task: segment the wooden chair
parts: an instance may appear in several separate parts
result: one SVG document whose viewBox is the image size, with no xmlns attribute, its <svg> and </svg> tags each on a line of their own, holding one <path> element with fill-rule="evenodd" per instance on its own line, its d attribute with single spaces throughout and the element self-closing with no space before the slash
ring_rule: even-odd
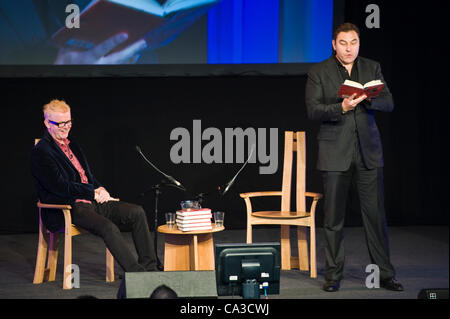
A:
<svg viewBox="0 0 450 319">
<path fill-rule="evenodd" d="M 297 132 L 287 131 L 285 134 L 285 143 L 282 185 L 282 191 L 272 191 L 241 193 L 239 196 L 245 200 L 247 211 L 247 243 L 252 243 L 252 229 L 253 225 L 281 225 L 282 270 L 288 270 L 294 268 L 298 268 L 301 270 L 309 270 L 307 237 L 306 228 L 309 228 L 310 238 L 310 277 L 317 278 L 316 253 L 315 218 L 315 211 L 318 200 L 322 198 L 322 194 L 307 192 L 305 191 L 306 179 L 306 153 L 305 132 Z M 253 211 L 252 208 L 251 198 L 264 196 L 281 196 L 281 211 Z M 291 211 L 291 186 L 293 159 L 293 152 L 297 152 L 296 196 L 296 211 Z M 292 257 L 290 241 L 290 226 L 297 226 L 298 257 Z M 306 211 L 306 197 L 312 198 L 312 202 L 309 211 Z"/>
<path fill-rule="evenodd" d="M 72 263 L 72 237 L 86 232 L 85 230 L 72 224 L 71 219 L 71 205 L 65 205 L 47 204 L 38 202 L 37 205 L 39 209 L 39 232 L 38 247 L 33 284 L 39 284 L 45 281 L 55 281 L 58 254 L 59 234 L 64 232 L 64 259 L 63 282 L 63 289 L 72 289 L 72 282 L 71 278 L 72 270 L 70 266 Z M 64 215 L 65 225 L 64 229 L 53 233 L 47 230 L 42 221 L 41 208 L 54 209 L 61 209 Z M 107 247 L 106 249 L 106 282 L 114 282 L 114 259 Z M 40 140 L 35 139 L 35 145 Z"/>
</svg>

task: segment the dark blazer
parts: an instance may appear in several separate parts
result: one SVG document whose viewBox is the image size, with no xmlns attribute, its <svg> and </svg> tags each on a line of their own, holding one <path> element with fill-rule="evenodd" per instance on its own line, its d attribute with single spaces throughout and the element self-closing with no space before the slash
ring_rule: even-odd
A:
<svg viewBox="0 0 450 319">
<path fill-rule="evenodd" d="M 44 135 L 37 145 L 32 149 L 31 156 L 31 170 L 37 190 L 39 199 L 42 203 L 55 204 L 67 204 L 72 205 L 76 199 L 84 199 L 94 201 L 94 190 L 102 185 L 95 178 L 90 169 L 86 158 L 78 144 L 71 138 L 70 148 L 84 169 L 89 182 L 88 184 L 81 183 L 81 179 L 79 173 L 48 132 L 46 131 Z M 43 222 L 50 231 L 55 231 L 64 227 L 64 220 L 63 215 L 59 210 L 43 209 L 42 214 Z"/>
<path fill-rule="evenodd" d="M 383 167 L 383 158 L 382 145 L 379 131 L 375 122 L 374 111 L 380 111 L 391 112 L 394 107 L 392 96 L 382 75 L 379 63 L 359 56 L 356 61 L 357 65 L 359 82 L 363 84 L 379 78 L 385 85 L 379 96 L 369 101 L 365 101 L 359 104 L 355 110 L 342 115 L 342 98 L 337 97 L 339 88 L 344 81 L 333 55 L 328 59 L 315 65 L 309 70 L 306 88 L 306 102 L 307 114 L 310 119 L 321 121 L 320 129 L 317 137 L 319 149 L 317 169 L 324 171 L 345 171 L 349 169 L 351 163 L 354 147 L 353 143 L 356 130 L 364 161 L 368 169 Z"/>
</svg>

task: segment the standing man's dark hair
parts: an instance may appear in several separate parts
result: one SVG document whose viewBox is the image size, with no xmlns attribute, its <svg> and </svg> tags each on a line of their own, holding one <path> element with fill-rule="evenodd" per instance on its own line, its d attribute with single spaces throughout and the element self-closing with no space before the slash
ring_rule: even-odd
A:
<svg viewBox="0 0 450 319">
<path fill-rule="evenodd" d="M 360 31 L 358 27 L 354 24 L 347 22 L 346 22 L 336 27 L 336 28 L 333 33 L 333 40 L 336 40 L 338 34 L 342 32 L 346 32 L 355 31 L 357 34 L 359 38 L 360 36 Z"/>
<path fill-rule="evenodd" d="M 371 263 L 378 265 L 380 277 L 380 286 L 395 291 L 402 291 L 403 287 L 395 278 L 395 270 L 390 261 L 384 202 L 383 168 L 384 164 L 380 133 L 375 120 L 375 111 L 392 112 L 394 107 L 393 98 L 383 77 L 379 63 L 359 56 L 360 39 L 358 27 L 350 23 L 344 23 L 336 28 L 333 35 L 332 45 L 335 53 L 329 58 L 313 66 L 308 73 L 306 89 L 306 106 L 309 119 L 321 122 L 318 137 L 318 154 L 317 169 L 321 172 L 324 186 L 324 203 L 325 273 L 324 290 L 330 292 L 338 291 L 343 274 L 345 258 L 343 240 L 343 232 L 348 194 L 353 183 L 356 185 Z M 346 79 L 364 84 L 373 80 L 379 80 L 385 84 L 379 96 L 370 99 L 364 94 L 359 96 L 339 97 L 338 92 L 341 85 Z"/>
</svg>

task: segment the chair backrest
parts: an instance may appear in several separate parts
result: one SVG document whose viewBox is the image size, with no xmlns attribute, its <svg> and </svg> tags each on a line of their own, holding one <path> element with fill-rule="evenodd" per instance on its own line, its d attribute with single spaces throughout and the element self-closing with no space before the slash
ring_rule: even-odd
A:
<svg viewBox="0 0 450 319">
<path fill-rule="evenodd" d="M 34 143 L 35 141 L 34 145 L 36 145 L 40 140 L 40 138 L 35 138 Z"/>
<path fill-rule="evenodd" d="M 283 167 L 282 188 L 282 194 L 281 211 L 290 211 L 291 207 L 290 203 L 291 199 L 292 170 L 293 170 L 293 158 L 295 151 L 297 155 L 296 161 L 297 163 L 296 174 L 296 211 L 306 212 L 306 206 L 305 194 L 306 184 L 306 140 L 304 131 L 295 132 L 289 131 L 285 131 L 285 138 L 284 161 Z"/>
</svg>

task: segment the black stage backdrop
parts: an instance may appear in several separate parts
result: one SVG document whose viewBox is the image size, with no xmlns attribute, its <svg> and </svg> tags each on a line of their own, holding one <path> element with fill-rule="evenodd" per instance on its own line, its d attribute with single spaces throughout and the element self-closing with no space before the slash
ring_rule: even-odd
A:
<svg viewBox="0 0 450 319">
<path fill-rule="evenodd" d="M 2 201 L 0 232 L 37 232 L 36 194 L 30 173 L 29 156 L 35 138 L 43 134 L 42 105 L 54 98 L 65 99 L 72 107 L 72 115 L 74 119 L 73 134 L 83 147 L 96 176 L 114 196 L 143 205 L 152 223 L 155 199 L 151 186 L 160 182 L 161 176 L 145 163 L 135 150 L 135 145 L 140 145 L 146 155 L 161 169 L 181 181 L 188 189 L 187 194 L 171 187 L 162 189 L 159 206 L 160 216 L 159 223 L 163 222 L 162 212 L 178 210 L 180 200 L 194 196 L 201 192 L 210 193 L 205 206 L 226 211 L 226 228 L 244 228 L 246 221 L 245 202 L 238 196 L 240 192 L 263 190 L 279 190 L 281 186 L 284 130 L 305 130 L 307 134 L 307 191 L 322 192 L 321 176 L 315 169 L 317 145 L 315 139 L 319 123 L 307 121 L 304 100 L 305 75 L 288 77 L 266 76 L 232 77 L 98 78 L 52 78 L 0 79 L 2 90 L 2 125 L 3 149 L 1 157 L 2 179 L 1 187 Z M 448 225 L 448 14 L 446 2 L 429 2 L 422 6 L 414 5 L 409 2 L 345 1 L 345 19 L 361 26 L 361 55 L 381 62 L 384 75 L 394 96 L 395 110 L 390 114 L 377 114 L 377 120 L 382 136 L 385 155 L 385 200 L 389 225 Z M 221 199 L 214 190 L 230 179 L 242 164 L 207 164 L 203 163 L 173 164 L 170 158 L 170 149 L 176 142 L 170 140 L 170 132 L 177 127 L 185 127 L 192 135 L 194 119 L 201 120 L 202 130 L 212 126 L 224 133 L 225 128 L 278 128 L 278 171 L 273 175 L 259 175 L 259 163 L 248 165 L 229 192 Z M 365 28 L 366 6 L 370 3 L 376 3 L 380 6 L 381 22 L 380 29 Z M 358 210 L 358 199 L 350 196 L 346 226 L 359 226 L 361 222 Z M 255 209 L 279 208 L 279 200 L 256 202 Z M 317 223 L 321 227 L 323 218 L 322 206 L 318 204 Z"/>
</svg>

